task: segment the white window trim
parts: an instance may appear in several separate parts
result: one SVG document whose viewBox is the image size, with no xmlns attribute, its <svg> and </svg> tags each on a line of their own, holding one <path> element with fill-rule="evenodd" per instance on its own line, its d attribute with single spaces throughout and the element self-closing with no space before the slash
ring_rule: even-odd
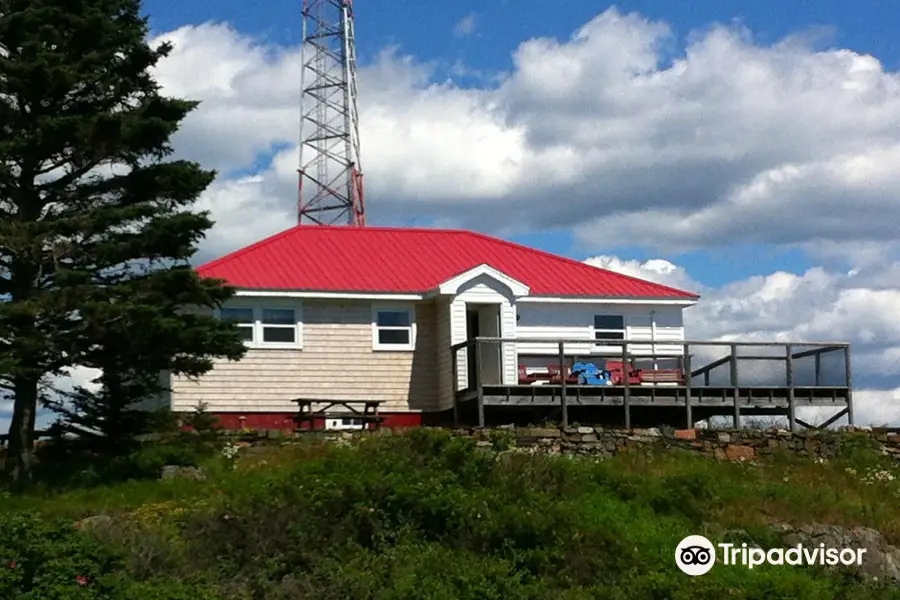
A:
<svg viewBox="0 0 900 600">
<path fill-rule="evenodd" d="M 248 309 L 253 311 L 253 341 L 244 341 L 246 348 L 261 349 L 303 349 L 303 324 L 302 303 L 271 303 L 249 302 L 240 303 L 236 302 L 232 305 L 227 306 L 224 308 Z M 289 325 L 263 324 L 262 319 L 264 309 L 275 310 L 290 310 L 294 311 L 296 323 Z M 287 328 L 293 328 L 295 332 L 295 342 L 263 342 L 264 327 Z M 215 313 L 217 318 L 221 318 L 221 310 L 217 309 Z"/>
<path fill-rule="evenodd" d="M 594 313 L 591 318 L 591 339 L 596 349 L 600 350 L 607 349 L 613 349 L 620 348 L 622 345 L 615 342 L 628 342 L 628 327 L 625 316 L 621 315 L 605 313 Z M 622 319 L 622 328 L 606 329 L 599 329 L 595 327 L 596 317 L 618 317 Z M 596 333 L 620 333 L 623 337 L 616 339 L 609 339 L 597 340 Z"/>
<path fill-rule="evenodd" d="M 417 329 L 416 322 L 416 311 L 415 306 L 403 305 L 394 305 L 378 304 L 372 306 L 372 346 L 374 351 L 395 351 L 406 352 L 415 350 Z M 388 312 L 408 312 L 410 319 L 410 327 L 379 327 L 377 319 L 379 312 Z M 408 344 L 381 344 L 378 340 L 378 333 L 380 329 L 386 329 L 390 330 L 399 329 L 409 330 L 410 334 Z"/>
</svg>

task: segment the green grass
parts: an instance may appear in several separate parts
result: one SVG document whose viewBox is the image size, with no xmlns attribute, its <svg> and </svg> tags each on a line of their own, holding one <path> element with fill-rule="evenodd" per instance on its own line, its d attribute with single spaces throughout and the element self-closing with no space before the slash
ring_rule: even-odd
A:
<svg viewBox="0 0 900 600">
<path fill-rule="evenodd" d="M 223 598 L 408 599 L 580 599 L 857 598 L 870 600 L 900 596 L 857 579 L 849 571 L 827 572 L 801 567 L 744 568 L 719 566 L 697 579 L 682 574 L 674 564 L 674 546 L 688 534 L 703 534 L 717 542 L 744 536 L 765 545 L 777 543 L 766 526 L 777 522 L 872 526 L 900 545 L 900 488 L 897 481 L 864 482 L 867 470 L 897 470 L 885 458 L 865 447 L 850 447 L 841 458 L 822 463 L 779 455 L 758 463 L 726 463 L 683 452 L 638 453 L 602 460 L 476 451 L 473 441 L 437 431 L 415 430 L 406 435 L 369 438 L 350 448 L 317 444 L 244 450 L 232 472 L 217 460 L 207 461 L 208 480 L 136 481 L 55 492 L 45 488 L 24 496 L 3 495 L 0 505 L 0 598 Z M 1 565 L 9 561 L 31 565 L 31 580 L 13 580 Z M 83 532 L 70 526 L 75 520 L 100 513 L 112 517 Z"/>
</svg>

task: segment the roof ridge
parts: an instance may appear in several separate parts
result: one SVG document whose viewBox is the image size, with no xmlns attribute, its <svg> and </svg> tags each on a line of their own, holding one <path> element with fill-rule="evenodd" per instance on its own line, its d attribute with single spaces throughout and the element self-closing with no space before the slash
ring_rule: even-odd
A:
<svg viewBox="0 0 900 600">
<path fill-rule="evenodd" d="M 666 285 L 617 272 L 609 269 L 588 264 L 582 261 L 541 250 L 475 231 L 462 230 L 462 232 L 471 235 L 496 242 L 504 245 L 575 265 L 584 268 L 600 270 L 613 276 L 635 282 L 639 282 L 687 296 L 699 298 L 699 294 L 676 288 Z"/>
</svg>

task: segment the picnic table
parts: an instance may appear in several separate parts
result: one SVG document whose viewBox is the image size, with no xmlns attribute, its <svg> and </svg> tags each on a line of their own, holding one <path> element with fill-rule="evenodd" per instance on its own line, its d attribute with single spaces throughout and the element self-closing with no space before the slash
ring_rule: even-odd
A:
<svg viewBox="0 0 900 600">
<path fill-rule="evenodd" d="M 343 400 L 303 398 L 297 398 L 293 400 L 298 406 L 298 414 L 293 418 L 297 424 L 309 423 L 309 428 L 313 430 L 316 420 L 321 420 L 341 418 L 349 418 L 359 420 L 366 426 L 371 423 L 378 429 L 383 418 L 379 416 L 379 407 L 383 401 L 377 400 Z M 313 410 L 313 405 L 322 405 L 317 410 Z"/>
</svg>

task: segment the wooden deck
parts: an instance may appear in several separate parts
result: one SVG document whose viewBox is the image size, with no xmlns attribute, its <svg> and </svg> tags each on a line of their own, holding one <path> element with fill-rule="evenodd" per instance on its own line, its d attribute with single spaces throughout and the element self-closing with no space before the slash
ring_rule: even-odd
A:
<svg viewBox="0 0 900 600">
<path fill-rule="evenodd" d="M 777 415 L 786 416 L 792 429 L 811 426 L 796 417 L 795 409 L 806 407 L 834 408 L 837 412 L 821 427 L 828 426 L 844 416 L 853 424 L 849 344 L 840 343 L 748 343 L 693 341 L 681 342 L 678 354 L 630 353 L 628 347 L 647 342 L 625 343 L 617 342 L 622 352 L 613 354 L 602 350 L 589 356 L 567 354 L 566 344 L 585 346 L 585 340 L 539 340 L 559 344 L 559 354 L 547 357 L 549 361 L 569 367 L 574 363 L 612 355 L 620 365 L 674 360 L 683 376 L 678 384 L 660 384 L 634 383 L 625 378 L 621 385 L 578 385 L 558 379 L 552 383 L 487 384 L 482 374 L 482 346 L 535 341 L 494 338 L 477 338 L 450 348 L 454 357 L 465 350 L 467 358 L 475 363 L 465 386 L 457 386 L 454 412 L 457 423 L 466 415 L 484 427 L 486 410 L 556 409 L 564 425 L 569 425 L 569 410 L 606 409 L 615 408 L 626 428 L 631 427 L 633 409 L 644 412 L 658 410 L 662 421 L 675 410 L 683 416 L 678 419 L 692 428 L 697 420 L 718 416 L 730 416 L 738 428 L 742 417 Z M 748 361 L 767 363 L 771 381 L 743 382 L 751 377 L 738 366 Z M 701 362 L 694 358 L 698 347 L 708 348 L 723 345 L 728 354 Z M 835 359 L 827 370 L 823 366 L 826 357 Z M 457 365 L 454 359 L 454 380 L 459 382 Z M 798 371 L 803 371 L 805 385 L 800 385 Z M 598 346 L 611 344 L 607 341 L 598 341 Z"/>
</svg>

